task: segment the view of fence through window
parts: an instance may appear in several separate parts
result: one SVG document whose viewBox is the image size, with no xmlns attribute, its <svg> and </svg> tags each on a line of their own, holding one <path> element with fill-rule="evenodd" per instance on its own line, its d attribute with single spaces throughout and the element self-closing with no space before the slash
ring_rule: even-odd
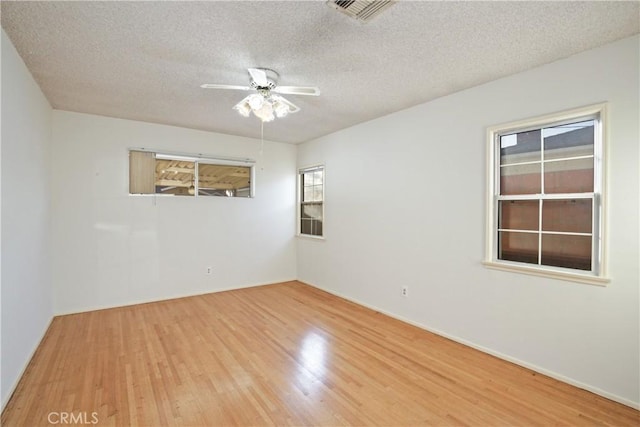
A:
<svg viewBox="0 0 640 427">
<path fill-rule="evenodd" d="M 592 270 L 595 202 L 594 181 L 594 151 L 595 119 L 499 136 L 499 151 L 498 234 L 498 259 L 550 266 L 564 267 L 581 270 Z"/>
</svg>

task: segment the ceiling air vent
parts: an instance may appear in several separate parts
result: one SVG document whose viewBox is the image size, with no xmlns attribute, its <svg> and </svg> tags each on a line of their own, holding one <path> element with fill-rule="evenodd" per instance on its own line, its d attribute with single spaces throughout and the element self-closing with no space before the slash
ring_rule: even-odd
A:
<svg viewBox="0 0 640 427">
<path fill-rule="evenodd" d="M 327 4 L 336 9 L 352 17 L 361 21 L 366 22 L 370 20 L 396 2 L 392 0 L 328 0 Z"/>
</svg>

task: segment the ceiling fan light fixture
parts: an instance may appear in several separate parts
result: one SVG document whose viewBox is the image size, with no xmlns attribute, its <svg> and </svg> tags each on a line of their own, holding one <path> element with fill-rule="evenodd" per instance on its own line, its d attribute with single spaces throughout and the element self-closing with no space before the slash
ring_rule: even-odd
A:
<svg viewBox="0 0 640 427">
<path fill-rule="evenodd" d="M 262 108 L 265 102 L 265 98 L 262 95 L 258 94 L 253 94 L 248 97 L 248 103 L 252 110 L 258 110 Z"/>
<path fill-rule="evenodd" d="M 274 108 L 276 116 L 279 118 L 283 118 L 287 116 L 289 112 L 289 107 L 285 104 L 284 104 L 277 101 L 274 104 Z"/>
<path fill-rule="evenodd" d="M 274 120 L 274 111 L 272 103 L 268 100 L 264 101 L 260 109 L 253 109 L 253 113 L 264 122 L 269 122 Z"/>
<path fill-rule="evenodd" d="M 251 110 L 251 108 L 246 100 L 244 100 L 234 106 L 233 108 L 238 111 L 238 113 L 244 117 L 249 117 Z"/>
<path fill-rule="evenodd" d="M 248 70 L 250 81 L 250 86 L 244 86 L 221 84 L 216 83 L 212 84 L 206 83 L 201 85 L 202 88 L 213 89 L 254 90 L 257 92 L 246 97 L 233 107 L 238 113 L 244 117 L 249 117 L 251 112 L 264 122 L 269 122 L 277 118 L 283 118 L 290 114 L 300 111 L 300 108 L 278 94 L 284 94 L 317 96 L 321 93 L 317 87 L 291 86 L 277 86 L 279 74 L 273 70 L 266 68 L 249 68 Z"/>
<path fill-rule="evenodd" d="M 264 94 L 253 94 L 248 96 L 233 107 L 238 113 L 244 117 L 249 117 L 251 112 L 264 122 L 268 122 L 272 121 L 276 118 L 284 118 L 289 114 L 299 111 L 298 107 L 278 95 L 272 95 L 268 92 Z"/>
</svg>

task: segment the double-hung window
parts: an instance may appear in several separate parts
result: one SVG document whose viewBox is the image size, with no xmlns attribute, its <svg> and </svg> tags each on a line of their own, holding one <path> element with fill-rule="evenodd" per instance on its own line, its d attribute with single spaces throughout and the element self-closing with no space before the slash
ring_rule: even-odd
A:
<svg viewBox="0 0 640 427">
<path fill-rule="evenodd" d="M 300 169 L 298 174 L 299 178 L 299 212 L 298 231 L 300 235 L 319 237 L 323 237 L 324 201 L 324 166 L 315 166 L 313 167 Z"/>
<path fill-rule="evenodd" d="M 487 251 L 485 264 L 494 267 L 592 283 L 605 283 L 604 274 L 603 220 L 604 202 L 603 156 L 604 152 L 603 130 L 604 104 L 594 106 L 537 119 L 490 128 L 488 134 L 489 149 Z"/>
</svg>

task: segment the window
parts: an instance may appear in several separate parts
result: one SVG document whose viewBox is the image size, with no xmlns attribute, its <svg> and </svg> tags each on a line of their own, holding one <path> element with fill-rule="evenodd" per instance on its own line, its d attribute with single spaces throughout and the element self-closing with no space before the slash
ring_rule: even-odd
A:
<svg viewBox="0 0 640 427">
<path fill-rule="evenodd" d="M 488 266 L 594 283 L 604 283 L 603 212 L 604 199 L 603 188 L 603 126 L 604 104 L 556 115 L 492 128 L 488 132 L 489 155 L 487 251 L 486 262 Z"/>
<path fill-rule="evenodd" d="M 130 150 L 130 194 L 150 194 L 193 197 L 202 196 L 247 197 L 253 197 L 252 185 L 253 167 L 248 160 L 230 160 L 156 153 L 148 151 Z"/>
<path fill-rule="evenodd" d="M 324 207 L 323 203 L 324 197 L 324 166 L 316 166 L 299 170 L 299 234 L 303 235 L 319 237 L 323 237 L 323 229 Z"/>
</svg>

